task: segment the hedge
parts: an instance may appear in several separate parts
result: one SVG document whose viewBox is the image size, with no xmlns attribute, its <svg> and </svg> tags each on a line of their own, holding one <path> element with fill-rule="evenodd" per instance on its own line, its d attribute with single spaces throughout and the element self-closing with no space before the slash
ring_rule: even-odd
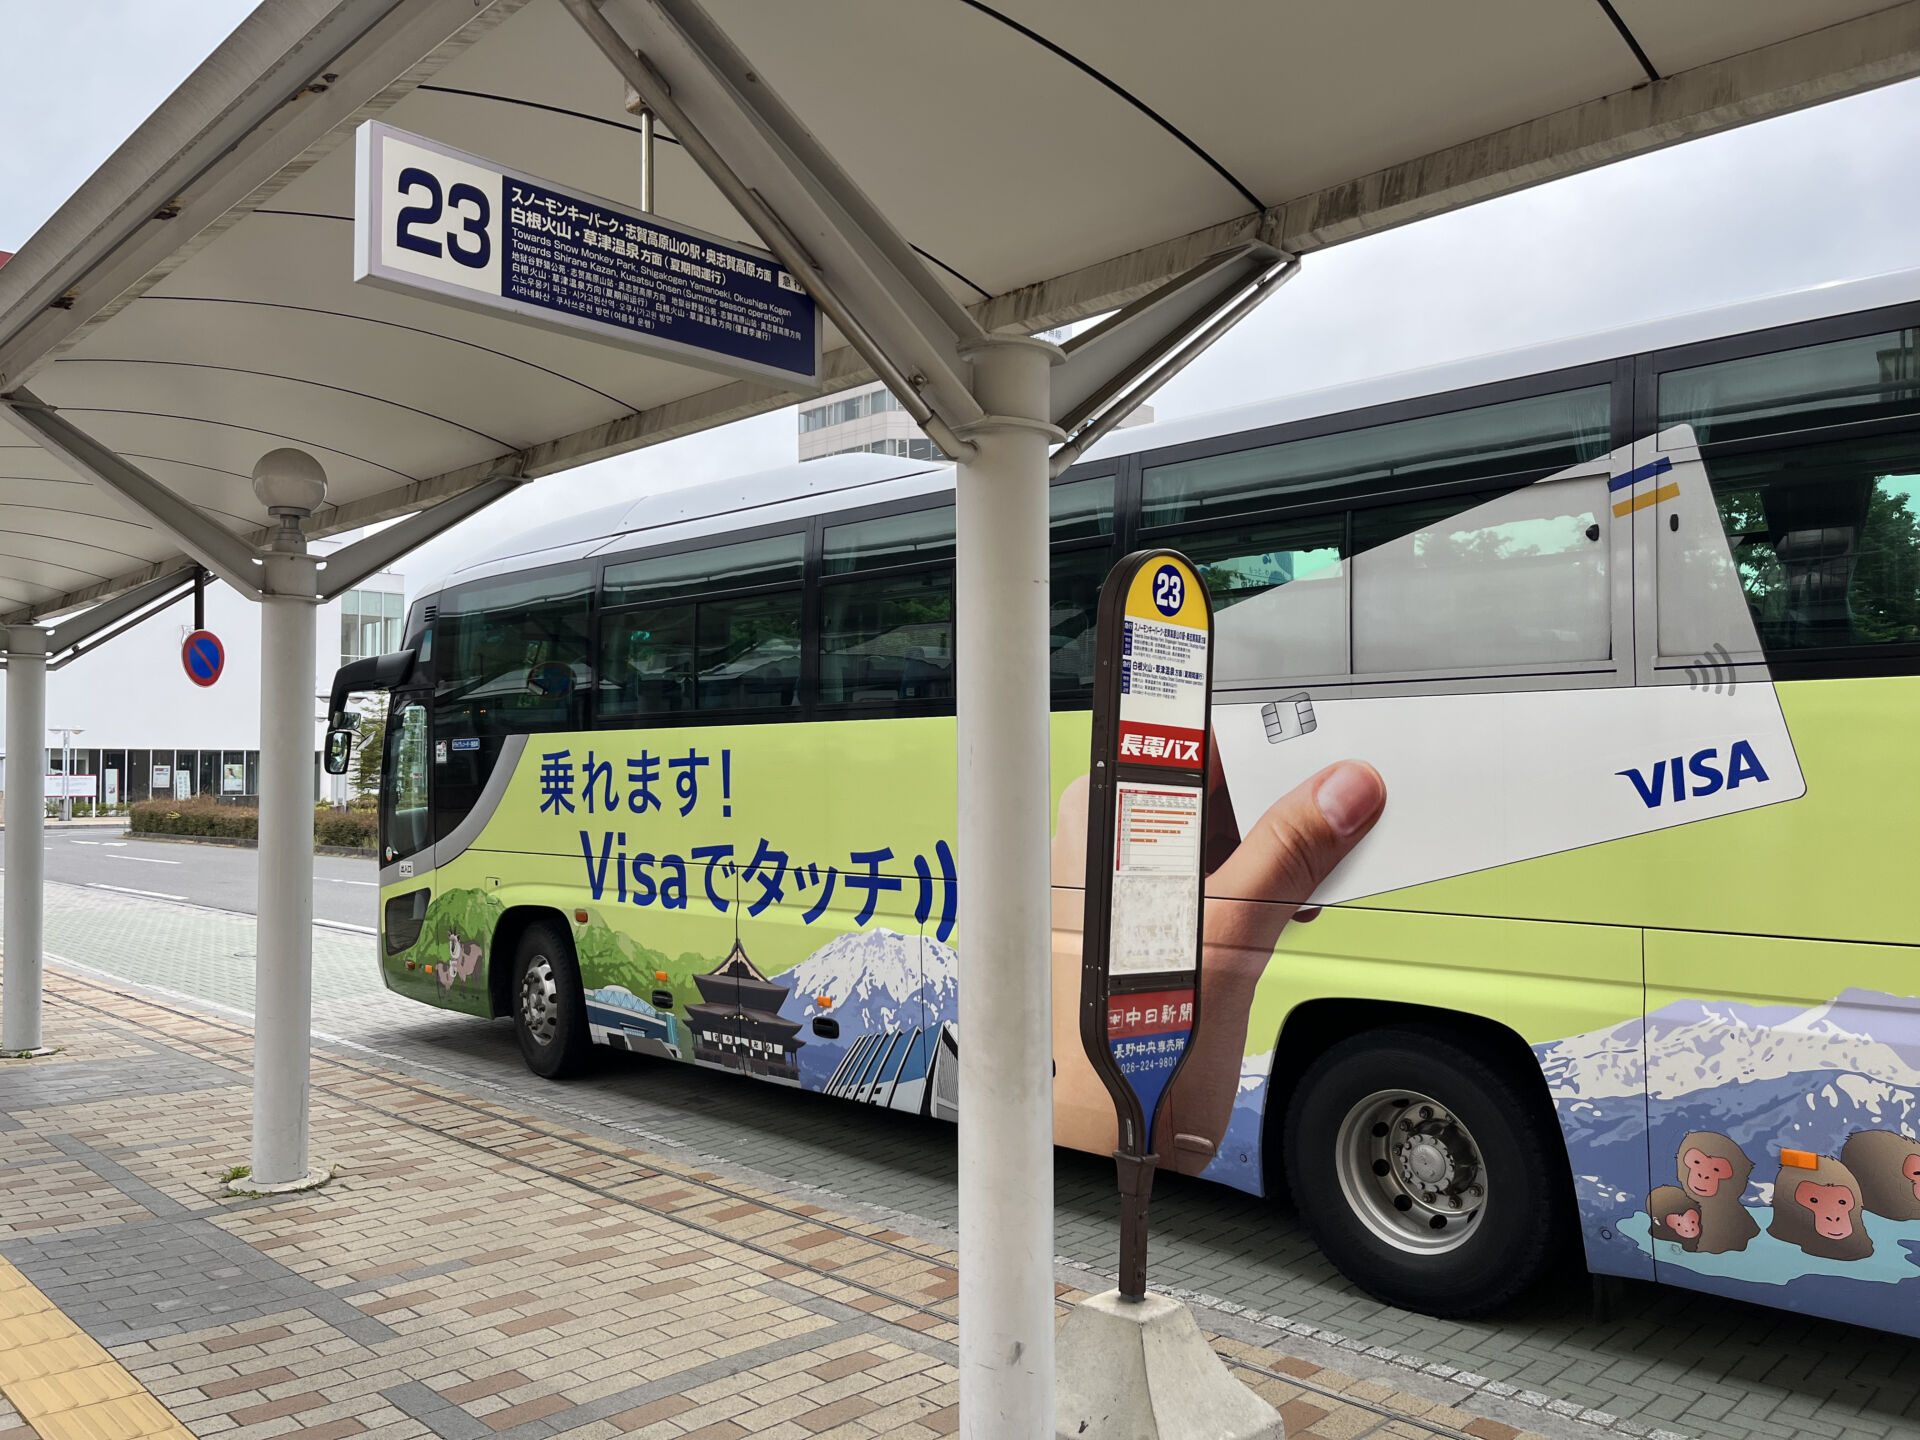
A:
<svg viewBox="0 0 1920 1440">
<path fill-rule="evenodd" d="M 179 800 L 158 799 L 134 803 L 130 811 L 130 831 L 137 833 L 187 835 L 249 840 L 258 839 L 258 810 L 219 804 L 209 799 Z M 328 846 L 371 848 L 377 844 L 377 819 L 372 811 L 317 808 L 315 814 L 315 843 Z"/>
</svg>

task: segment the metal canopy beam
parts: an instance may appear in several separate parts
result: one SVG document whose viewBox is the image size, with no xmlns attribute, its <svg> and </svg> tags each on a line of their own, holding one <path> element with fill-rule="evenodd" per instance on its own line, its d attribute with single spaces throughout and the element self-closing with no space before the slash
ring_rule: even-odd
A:
<svg viewBox="0 0 1920 1440">
<path fill-rule="evenodd" d="M 1059 476 L 1160 386 L 1181 370 L 1300 269 L 1298 259 L 1254 242 L 1206 260 L 1065 345 L 1066 362 L 1052 376 L 1052 413 L 1068 437 L 1050 459 L 1051 475 Z"/>
<path fill-rule="evenodd" d="M 486 482 L 403 519 L 328 556 L 322 563 L 323 580 L 318 597 L 324 604 L 371 575 L 381 571 L 417 547 L 527 483 L 523 477 L 514 474 Z"/>
<path fill-rule="evenodd" d="M 18 388 L 89 327 L 113 315 L 343 142 L 356 115 L 379 112 L 406 91 L 395 86 L 404 76 L 416 84 L 527 1 L 495 0 L 476 18 L 477 0 L 283 0 L 257 8 L 222 46 L 101 169 L 75 199 L 91 198 L 98 183 L 117 172 L 138 183 L 119 205 L 66 205 L 9 263 L 0 285 L 0 312 L 30 317 L 0 338 L 0 390 Z M 423 55 L 438 62 L 422 70 Z"/>
<path fill-rule="evenodd" d="M 972 448 L 954 432 L 984 415 L 971 392 L 963 346 L 984 336 L 966 308 L 953 299 L 906 242 L 698 6 L 659 0 L 638 7 L 637 36 L 621 37 L 591 0 L 561 1 L 646 106 L 661 117 L 678 141 L 768 246 L 805 285 L 824 311 L 943 450 L 963 458 Z"/>
<path fill-rule="evenodd" d="M 45 653 L 60 658 L 50 661 L 49 668 L 56 669 L 85 651 L 78 648 L 125 621 L 148 618 L 138 613 L 150 607 L 162 608 L 198 578 L 199 566 L 188 566 L 137 587 L 58 624 L 46 632 Z"/>
<path fill-rule="evenodd" d="M 57 415 L 54 409 L 21 388 L 0 396 L 0 405 L 49 451 L 82 474 L 131 504 L 215 574 L 252 600 L 260 597 L 258 566 L 251 546 L 150 476 Z"/>
</svg>

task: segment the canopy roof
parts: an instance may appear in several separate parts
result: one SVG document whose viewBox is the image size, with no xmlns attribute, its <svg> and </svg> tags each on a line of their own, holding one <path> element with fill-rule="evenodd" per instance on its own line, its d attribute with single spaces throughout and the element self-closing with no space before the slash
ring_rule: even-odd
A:
<svg viewBox="0 0 1920 1440">
<path fill-rule="evenodd" d="M 1920 0 L 1745 0 L 1741 5 L 1675 6 L 1659 0 L 1479 0 L 1166 6 L 1142 0 L 815 0 L 806 5 L 708 0 L 706 13 L 985 328 L 1028 333 L 1119 306 L 1226 246 L 1252 237 L 1297 254 L 1661 145 L 1889 82 L 1920 72 Z M 621 80 L 559 0 L 268 0 L 241 26 L 0 271 L 0 393 L 22 387 L 238 534 L 258 538 L 268 524 L 247 479 L 263 451 L 293 443 L 321 458 L 332 485 L 321 534 L 416 510 L 503 473 L 540 475 L 793 402 L 773 387 L 353 282 L 353 130 L 370 117 L 638 210 L 640 143 Z M 16 622 L 115 593 L 184 563 L 175 540 L 0 419 L 0 610 Z M 754 244 L 757 236 L 669 134 L 658 149 L 656 212 L 671 220 Z M 829 326 L 828 388 L 864 381 L 870 372 Z M 635 35 L 655 0 L 607 0 L 601 12 L 622 36 Z"/>
</svg>

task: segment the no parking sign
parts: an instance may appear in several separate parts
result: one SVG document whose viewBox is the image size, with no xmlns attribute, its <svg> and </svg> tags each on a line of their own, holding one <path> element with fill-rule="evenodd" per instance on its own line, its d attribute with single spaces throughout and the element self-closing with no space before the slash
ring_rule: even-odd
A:
<svg viewBox="0 0 1920 1440">
<path fill-rule="evenodd" d="M 186 674 L 192 683 L 203 688 L 212 687 L 219 679 L 224 670 L 225 656 L 224 645 L 214 633 L 205 629 L 196 629 L 184 640 L 182 648 L 182 664 Z"/>
</svg>

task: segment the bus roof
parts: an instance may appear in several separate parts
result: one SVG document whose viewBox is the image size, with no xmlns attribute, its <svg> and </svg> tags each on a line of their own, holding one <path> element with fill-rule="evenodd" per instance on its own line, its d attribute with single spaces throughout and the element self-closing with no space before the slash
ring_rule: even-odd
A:
<svg viewBox="0 0 1920 1440">
<path fill-rule="evenodd" d="M 845 454 L 646 495 L 637 499 L 585 511 L 512 536 L 501 550 L 449 573 L 441 588 L 501 572 L 576 559 L 626 542 L 643 533 L 662 542 L 758 526 L 813 514 L 825 508 L 843 508 L 953 487 L 952 464 L 870 454 Z M 829 506 L 822 497 L 835 497 Z"/>
<path fill-rule="evenodd" d="M 1707 340 L 1920 300 L 1920 267 L 1809 287 L 1487 354 L 1116 431 L 1089 452 L 1088 462 L 1484 385 Z M 503 571 L 580 558 L 650 531 L 663 543 L 944 489 L 954 485 L 952 465 L 870 454 L 845 454 L 653 494 L 576 514 L 512 537 L 508 548 L 454 571 L 443 584 L 452 585 Z"/>
<path fill-rule="evenodd" d="M 1784 291 L 1733 304 L 1702 309 L 1381 376 L 1116 431 L 1087 452 L 1090 461 L 1424 397 L 1709 340 L 1920 300 L 1920 267 Z"/>
</svg>

